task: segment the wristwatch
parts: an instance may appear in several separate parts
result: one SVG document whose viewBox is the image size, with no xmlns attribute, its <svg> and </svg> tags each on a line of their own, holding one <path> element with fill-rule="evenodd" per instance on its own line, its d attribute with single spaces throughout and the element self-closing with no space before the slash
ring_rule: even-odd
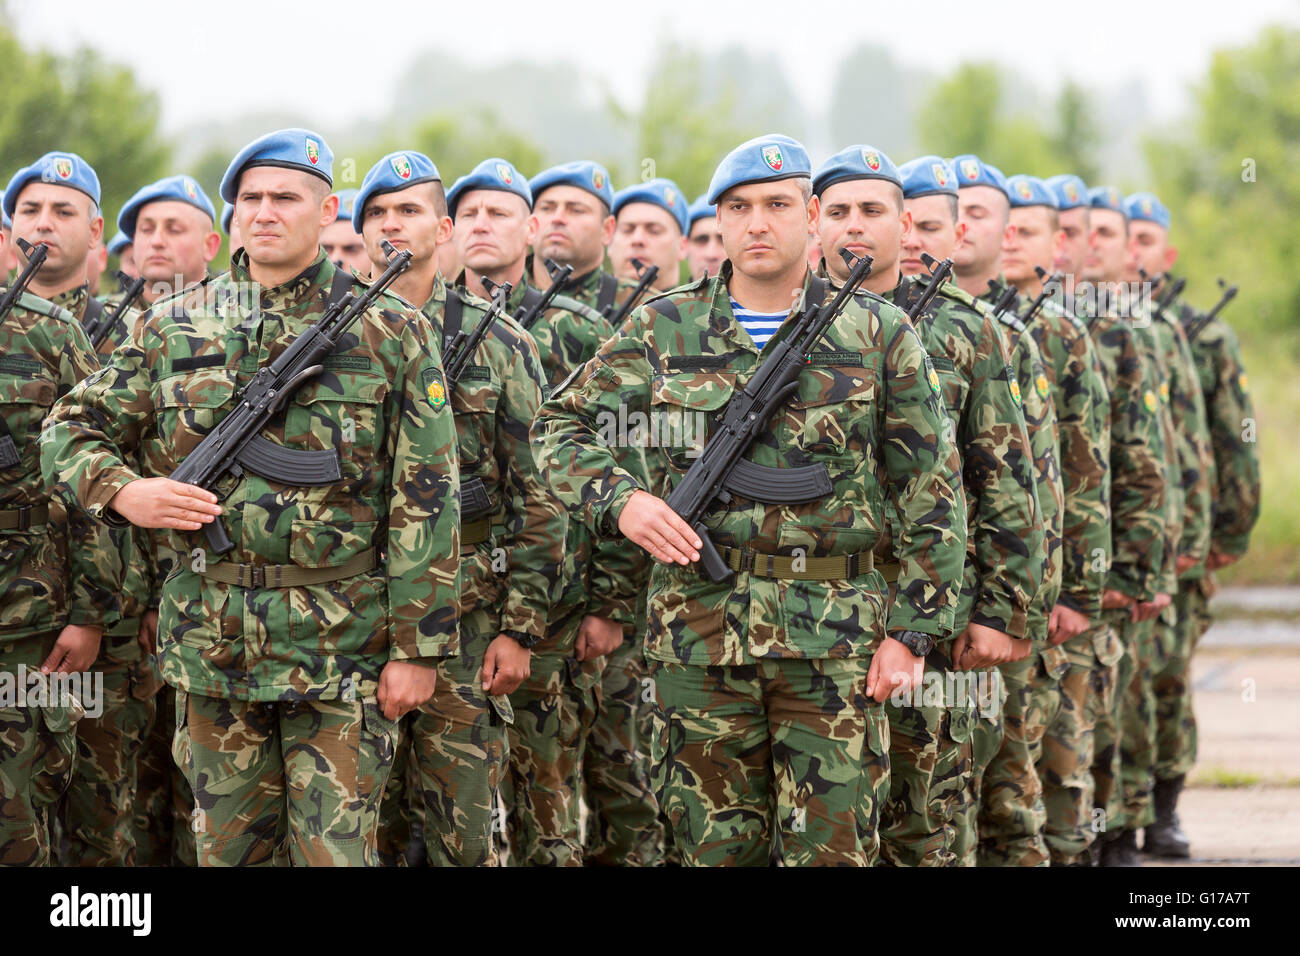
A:
<svg viewBox="0 0 1300 956">
<path fill-rule="evenodd" d="M 526 649 L 531 649 L 542 640 L 541 636 L 529 634 L 525 632 L 507 629 L 502 632 L 516 641 L 522 647 Z"/>
<path fill-rule="evenodd" d="M 891 633 L 889 636 L 903 644 L 915 657 L 924 658 L 933 648 L 935 643 L 933 636 L 913 630 L 903 630 L 905 631 Z"/>
</svg>

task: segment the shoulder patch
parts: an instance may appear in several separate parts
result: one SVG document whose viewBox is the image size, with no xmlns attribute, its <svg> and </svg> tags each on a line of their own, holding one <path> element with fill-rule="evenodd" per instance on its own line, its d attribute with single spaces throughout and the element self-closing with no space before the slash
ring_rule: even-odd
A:
<svg viewBox="0 0 1300 956">
<path fill-rule="evenodd" d="M 1036 391 L 1042 399 L 1047 400 L 1050 394 L 1050 382 L 1042 369 L 1037 369 L 1035 376 L 1034 383 Z"/>
<path fill-rule="evenodd" d="M 930 356 L 926 355 L 924 360 L 925 374 L 926 380 L 935 396 L 941 396 L 942 392 L 942 388 L 941 381 L 934 366 Z"/>
<path fill-rule="evenodd" d="M 426 399 L 435 412 L 440 410 L 447 404 L 447 398 L 444 380 L 440 369 L 433 367 L 427 367 L 422 374 L 422 382 Z"/>
<path fill-rule="evenodd" d="M 1022 397 L 1019 382 L 1011 365 L 1009 364 L 1005 366 L 1009 390 L 1014 404 L 1018 407 L 1022 406 Z"/>
</svg>

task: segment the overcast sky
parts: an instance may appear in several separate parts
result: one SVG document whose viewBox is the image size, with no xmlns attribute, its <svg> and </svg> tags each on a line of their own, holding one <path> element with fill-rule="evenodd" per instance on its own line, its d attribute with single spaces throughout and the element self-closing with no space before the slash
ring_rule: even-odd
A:
<svg viewBox="0 0 1300 956">
<path fill-rule="evenodd" d="M 399 76 L 416 55 L 443 44 L 462 58 L 575 62 L 627 104 L 639 103 L 645 71 L 657 39 L 666 36 L 711 52 L 737 43 L 780 64 L 808 105 L 819 102 L 843 53 L 863 42 L 888 44 L 900 61 L 926 65 L 940 72 L 966 59 L 997 59 L 1050 89 L 1067 77 L 1103 90 L 1136 76 L 1144 81 L 1156 111 L 1173 115 L 1184 105 L 1188 83 L 1203 75 L 1213 48 L 1249 41 L 1266 23 L 1300 24 L 1300 0 L 1261 0 L 1224 4 L 1143 3 L 1132 0 L 1093 0 L 1075 5 L 1075 16 L 1042 12 L 1047 3 L 1024 0 L 950 2 L 906 0 L 887 4 L 872 0 L 800 0 L 788 6 L 765 0 L 656 0 L 652 3 L 563 0 L 423 3 L 418 0 L 299 0 L 209 0 L 200 4 L 162 0 L 8 0 L 8 11 L 23 41 L 65 52 L 87 44 L 134 66 L 141 81 L 161 94 L 164 128 L 175 130 L 209 118 L 275 107 L 311 107 L 312 114 L 333 125 L 381 110 L 385 80 Z"/>
</svg>

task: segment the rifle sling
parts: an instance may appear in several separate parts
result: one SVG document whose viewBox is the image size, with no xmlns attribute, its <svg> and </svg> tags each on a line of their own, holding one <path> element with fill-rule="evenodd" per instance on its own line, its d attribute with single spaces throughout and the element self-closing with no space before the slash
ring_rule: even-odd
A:
<svg viewBox="0 0 1300 956">
<path fill-rule="evenodd" d="M 607 317 L 612 316 L 612 310 L 614 306 L 618 290 L 618 281 L 612 274 L 602 272 L 600 276 L 596 310 Z"/>
<path fill-rule="evenodd" d="M 89 331 L 97 326 L 104 315 L 105 311 L 105 306 L 97 299 L 93 297 L 89 297 L 86 306 L 82 324 L 84 329 Z"/>
<path fill-rule="evenodd" d="M 533 312 L 534 308 L 543 298 L 545 293 L 530 285 L 525 288 L 524 293 L 517 311 L 516 315 L 529 317 L 522 327 L 528 331 L 540 317 L 540 311 Z"/>
</svg>

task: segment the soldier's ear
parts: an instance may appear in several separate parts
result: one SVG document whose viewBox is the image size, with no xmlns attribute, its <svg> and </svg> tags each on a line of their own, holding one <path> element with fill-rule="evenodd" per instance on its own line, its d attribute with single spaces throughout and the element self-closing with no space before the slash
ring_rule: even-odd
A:
<svg viewBox="0 0 1300 956">
<path fill-rule="evenodd" d="M 220 250 L 222 238 L 219 233 L 214 231 L 207 234 L 203 241 L 203 253 L 205 258 L 205 262 L 211 262 L 216 256 Z"/>
<path fill-rule="evenodd" d="M 90 243 L 92 247 L 99 243 L 103 236 L 104 222 L 102 215 L 97 215 L 90 221 Z"/>
<path fill-rule="evenodd" d="M 910 210 L 904 210 L 900 217 L 901 230 L 900 233 L 900 239 L 905 239 L 909 237 L 913 228 L 913 218 Z"/>
<path fill-rule="evenodd" d="M 1175 263 L 1178 257 L 1178 249 L 1171 245 L 1167 245 L 1164 258 L 1163 271 L 1167 272 L 1171 270 Z"/>
<path fill-rule="evenodd" d="M 819 230 L 820 204 L 820 197 L 814 194 L 809 201 L 807 209 L 808 217 L 808 226 L 811 234 L 817 234 Z"/>
<path fill-rule="evenodd" d="M 329 225 L 337 219 L 339 208 L 339 200 L 337 194 L 329 194 L 322 203 L 320 223 L 321 229 Z"/>
<path fill-rule="evenodd" d="M 537 216 L 530 214 L 527 219 L 525 236 L 527 248 L 531 248 L 535 244 L 540 228 L 540 222 Z"/>
<path fill-rule="evenodd" d="M 612 241 L 614 236 L 616 225 L 616 221 L 614 215 L 608 215 L 602 226 L 602 246 L 608 246 Z"/>
</svg>

